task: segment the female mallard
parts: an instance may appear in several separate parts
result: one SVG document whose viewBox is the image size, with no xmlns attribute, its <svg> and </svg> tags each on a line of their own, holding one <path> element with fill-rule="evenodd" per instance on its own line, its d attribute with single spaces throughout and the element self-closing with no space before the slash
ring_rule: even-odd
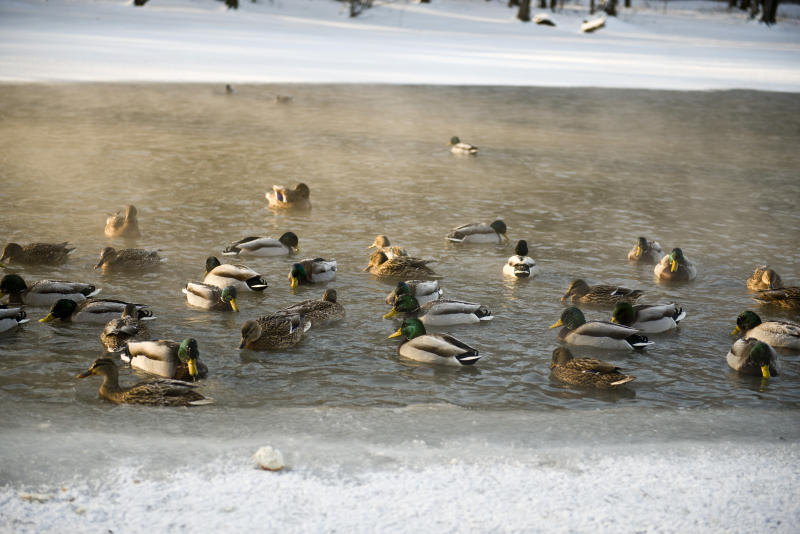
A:
<svg viewBox="0 0 800 534">
<path fill-rule="evenodd" d="M 29 321 L 26 317 L 26 312 L 19 307 L 9 307 L 4 305 L 0 305 L 0 332 L 5 332 L 17 327 Z"/>
<path fill-rule="evenodd" d="M 168 340 L 134 341 L 128 343 L 125 352 L 121 355 L 121 359 L 130 363 L 131 367 L 161 377 L 182 380 L 194 380 L 207 377 L 208 369 L 204 362 L 199 361 L 199 351 L 197 341 L 193 338 L 186 338 L 180 343 Z"/>
<path fill-rule="evenodd" d="M 17 274 L 7 274 L 0 281 L 0 298 L 5 295 L 9 295 L 9 303 L 16 304 L 24 304 L 36 306 L 50 306 L 58 300 L 64 298 L 80 302 L 101 292 L 94 285 L 81 283 L 51 280 L 41 280 L 28 287 L 24 280 Z"/>
<path fill-rule="evenodd" d="M 562 382 L 574 385 L 604 389 L 614 388 L 632 381 L 637 377 L 622 374 L 618 367 L 598 359 L 590 358 L 574 358 L 571 352 L 566 347 L 558 347 L 553 352 L 550 368 L 553 377 Z"/>
<path fill-rule="evenodd" d="M 502 270 L 505 276 L 520 278 L 534 278 L 538 273 L 538 269 L 534 260 L 528 256 L 528 248 L 525 240 L 519 240 L 515 248 L 515 255 L 509 257 Z"/>
<path fill-rule="evenodd" d="M 286 232 L 277 239 L 269 237 L 247 237 L 233 243 L 223 250 L 222 254 L 226 256 L 243 256 L 266 257 L 287 255 L 298 252 L 298 237 L 292 232 Z"/>
<path fill-rule="evenodd" d="M 315 327 L 320 326 L 326 323 L 343 319 L 345 316 L 345 310 L 343 306 L 337 302 L 337 293 L 335 289 L 326 289 L 321 299 L 308 299 L 277 311 L 274 315 L 301 315 Z"/>
<path fill-rule="evenodd" d="M 373 242 L 367 249 L 374 248 L 382 252 L 390 259 L 400 256 L 408 256 L 406 250 L 397 246 L 392 246 L 387 236 L 383 235 L 378 235 Z"/>
<path fill-rule="evenodd" d="M 311 208 L 309 187 L 303 183 L 298 183 L 293 189 L 289 189 L 283 186 L 273 185 L 273 191 L 268 191 L 265 195 L 269 208 L 300 210 L 310 210 Z"/>
<path fill-rule="evenodd" d="M 464 155 L 475 155 L 478 151 L 478 147 L 461 141 L 458 136 L 452 136 L 448 144 L 451 148 L 451 153 L 455 154 Z"/>
<path fill-rule="evenodd" d="M 394 304 L 396 297 L 406 294 L 413 295 L 417 300 L 420 305 L 424 305 L 431 301 L 438 300 L 444 292 L 440 289 L 438 280 L 432 280 L 428 281 L 422 280 L 407 280 L 398 282 L 397 286 L 386 298 L 386 303 L 392 305 Z"/>
<path fill-rule="evenodd" d="M 100 338 L 101 342 L 106 348 L 107 352 L 118 352 L 124 349 L 127 343 L 132 340 L 141 340 L 149 337 L 149 331 L 145 323 L 137 318 L 136 304 L 128 303 L 122 312 L 120 317 L 109 321 L 105 326 Z"/>
<path fill-rule="evenodd" d="M 670 254 L 663 257 L 654 269 L 654 274 L 658 280 L 671 281 L 692 281 L 696 276 L 697 272 L 695 266 L 685 258 L 680 248 L 674 248 Z"/>
<path fill-rule="evenodd" d="M 107 237 L 116 237 L 137 238 L 141 235 L 139 230 L 137 216 L 138 212 L 134 205 L 127 205 L 124 214 L 119 212 L 107 218 L 104 232 Z"/>
<path fill-rule="evenodd" d="M 601 285 L 589 286 L 583 279 L 576 279 L 569 286 L 566 293 L 560 298 L 561 302 L 566 302 L 577 303 L 601 306 L 611 306 L 621 302 L 627 302 L 634 303 L 642 294 L 642 290 L 634 290 L 623 287 L 611 285 Z"/>
<path fill-rule="evenodd" d="M 292 289 L 296 288 L 298 284 L 311 284 L 328 282 L 334 280 L 336 275 L 337 265 L 336 260 L 325 260 L 320 257 L 315 259 L 307 259 L 292 265 L 288 278 Z"/>
<path fill-rule="evenodd" d="M 779 366 L 778 355 L 770 345 L 754 338 L 743 338 L 735 341 L 727 355 L 726 360 L 729 366 L 740 373 L 748 375 L 760 376 L 767 378 L 778 375 Z"/>
<path fill-rule="evenodd" d="M 643 237 L 639 237 L 636 245 L 634 245 L 628 255 L 628 260 L 643 263 L 657 263 L 663 257 L 663 252 L 659 243 L 655 241 L 650 241 Z"/>
<path fill-rule="evenodd" d="M 485 243 L 504 244 L 508 242 L 507 229 L 505 223 L 501 220 L 495 220 L 491 224 L 481 223 L 472 223 L 461 226 L 451 230 L 450 234 L 446 237 L 449 241 L 459 243 Z"/>
<path fill-rule="evenodd" d="M 426 265 L 432 261 L 405 256 L 396 256 L 390 259 L 383 251 L 378 250 L 371 254 L 368 266 L 362 270 L 368 272 L 376 276 L 390 278 L 417 279 L 424 279 L 436 276 L 435 272 Z"/>
<path fill-rule="evenodd" d="M 751 297 L 760 304 L 773 305 L 793 310 L 800 310 L 800 287 L 794 286 L 777 289 L 759 291 Z"/>
<path fill-rule="evenodd" d="M 677 328 L 678 323 L 686 316 L 684 311 L 673 303 L 664 305 L 632 305 L 627 302 L 621 302 L 616 305 L 613 311 L 611 322 L 631 327 L 641 332 L 648 333 L 660 333 Z"/>
<path fill-rule="evenodd" d="M 779 347 L 797 350 L 800 350 L 800 324 L 786 321 L 772 321 L 762 322 L 761 318 L 755 313 L 751 311 L 745 311 L 738 316 L 737 321 L 737 325 L 732 332 L 732 336 L 742 333 L 743 337 L 756 339 L 764 342 L 774 347 Z"/>
<path fill-rule="evenodd" d="M 160 265 L 161 259 L 157 251 L 150 251 L 143 249 L 121 249 L 117 250 L 112 247 L 105 247 L 101 252 L 99 262 L 96 264 L 95 269 L 101 268 L 105 271 L 114 270 L 131 270 L 144 269 Z"/>
<path fill-rule="evenodd" d="M 237 294 L 237 289 L 232 285 L 221 288 L 214 285 L 204 283 L 188 282 L 186 286 L 182 291 L 186 296 L 187 302 L 190 306 L 209 310 L 222 311 L 231 311 L 238 312 L 239 310 L 236 300 Z"/>
<path fill-rule="evenodd" d="M 41 322 L 49 322 L 56 319 L 66 322 L 81 322 L 100 323 L 104 324 L 120 315 L 128 303 L 119 300 L 90 298 L 80 303 L 67 299 L 60 299 L 52 306 L 48 315 L 38 321 Z M 136 319 L 154 318 L 151 311 L 143 309 L 147 305 L 136 304 Z"/>
<path fill-rule="evenodd" d="M 445 365 L 461 366 L 474 365 L 481 357 L 477 349 L 473 348 L 448 334 L 427 334 L 424 325 L 416 318 L 406 318 L 399 329 L 388 338 L 404 336 L 405 340 L 399 345 L 397 351 L 399 355 L 405 358 L 421 362 Z"/>
<path fill-rule="evenodd" d="M 35 242 L 22 246 L 16 243 L 8 243 L 4 248 L 0 257 L 0 262 L 5 261 L 9 263 L 32 265 L 40 264 L 51 265 L 60 264 L 66 259 L 68 254 L 75 250 L 74 248 L 68 248 L 66 242 L 56 244 Z"/>
<path fill-rule="evenodd" d="M 266 279 L 261 275 L 252 269 L 244 265 L 221 264 L 215 256 L 209 256 L 206 261 L 206 271 L 203 278 L 203 283 L 216 286 L 222 288 L 232 285 L 238 289 L 256 291 L 263 291 L 268 285 Z"/>
<path fill-rule="evenodd" d="M 75 376 L 78 378 L 83 378 L 94 375 L 99 375 L 105 377 L 98 393 L 102 398 L 117 404 L 135 404 L 169 406 L 193 406 L 213 403 L 212 399 L 207 398 L 195 391 L 196 385 L 191 383 L 175 380 L 159 379 L 139 382 L 129 387 L 120 387 L 119 382 L 118 368 L 110 358 L 99 358 L 93 363 L 89 370 Z"/>
<path fill-rule="evenodd" d="M 746 283 L 748 289 L 756 291 L 759 290 L 767 290 L 783 288 L 783 283 L 779 275 L 772 269 L 765 265 L 756 268 L 753 273 L 748 279 Z"/>
<path fill-rule="evenodd" d="M 384 315 L 383 318 L 390 318 L 399 313 L 405 313 L 407 317 L 414 317 L 418 319 L 424 324 L 430 326 L 447 326 L 459 324 L 470 324 L 492 320 L 493 316 L 486 306 L 480 304 L 444 299 L 431 301 L 420 307 L 416 298 L 408 293 L 396 298 L 391 311 Z"/>
<path fill-rule="evenodd" d="M 626 326 L 609 322 L 599 321 L 593 321 L 587 322 L 583 313 L 577 307 L 569 307 L 563 311 L 560 319 L 549 328 L 563 326 L 558 338 L 569 344 L 589 346 L 608 349 L 632 350 L 654 344 L 644 336 L 639 335 L 636 329 Z"/>
<path fill-rule="evenodd" d="M 269 350 L 287 348 L 297 344 L 301 339 L 303 335 L 311 326 L 311 322 L 300 315 L 271 315 L 265 317 L 261 317 L 256 320 L 249 320 L 244 323 L 241 330 L 241 336 L 240 349 L 261 350 Z"/>
</svg>

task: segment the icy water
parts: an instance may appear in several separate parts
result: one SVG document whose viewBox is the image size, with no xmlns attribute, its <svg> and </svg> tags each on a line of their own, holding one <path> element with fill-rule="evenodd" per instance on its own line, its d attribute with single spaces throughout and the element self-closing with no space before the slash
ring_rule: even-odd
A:
<svg viewBox="0 0 800 534">
<path fill-rule="evenodd" d="M 93 442 L 103 451 L 96 464 L 115 463 L 108 447 L 170 449 L 179 436 L 204 436 L 204 442 L 221 443 L 270 431 L 287 443 L 321 443 L 340 435 L 397 443 L 417 436 L 422 419 L 429 439 L 470 436 L 479 425 L 482 440 L 507 432 L 508 448 L 526 442 L 533 427 L 580 440 L 589 421 L 628 421 L 624 434 L 603 430 L 592 437 L 614 443 L 642 431 L 648 441 L 738 436 L 748 427 L 755 439 L 778 418 L 781 435 L 798 436 L 796 410 L 800 405 L 799 356 L 783 352 L 783 374 L 768 381 L 736 375 L 725 363 L 737 314 L 754 308 L 765 318 L 799 320 L 796 315 L 755 306 L 744 283 L 757 265 L 769 263 L 790 286 L 800 283 L 800 181 L 796 156 L 800 140 L 800 95 L 775 93 L 387 86 L 238 86 L 232 95 L 213 85 L 84 85 L 6 85 L 0 87 L 0 239 L 4 242 L 68 241 L 77 249 L 63 266 L 14 269 L 28 281 L 53 278 L 96 283 L 102 296 L 150 304 L 158 318 L 149 324 L 154 338 L 196 338 L 211 373 L 201 388 L 217 405 L 194 410 L 112 406 L 96 397 L 100 379 L 75 380 L 101 354 L 100 326 L 41 324 L 46 308 L 28 308 L 30 323 L 0 338 L 0 394 L 4 457 L 3 479 L 22 482 L 61 477 Z M 296 348 L 272 352 L 238 350 L 241 323 L 303 299 L 319 297 L 326 287 L 288 288 L 290 257 L 241 260 L 267 276 L 270 286 L 263 294 L 242 294 L 239 314 L 198 311 L 186 305 L 180 288 L 202 275 L 205 257 L 219 254 L 229 242 L 249 235 L 278 236 L 290 229 L 300 237 L 300 257 L 323 257 L 339 261 L 335 288 L 348 313 L 342 324 L 310 331 Z M 558 331 L 548 329 L 564 309 L 559 299 L 573 278 L 643 289 L 645 303 L 677 302 L 688 314 L 678 331 L 650 337 L 656 344 L 635 354 L 574 348 L 574 354 L 610 360 L 638 378 L 620 391 L 599 393 L 562 385 L 550 379 L 549 366 Z M 386 339 L 399 324 L 382 318 L 391 286 L 365 273 L 369 243 L 381 233 L 416 256 L 433 259 L 446 297 L 484 303 L 495 313 L 493 322 L 445 329 L 481 351 L 483 358 L 474 368 L 441 368 L 398 359 L 396 340 Z M 699 270 L 696 281 L 679 285 L 656 284 L 651 267 L 630 264 L 625 256 L 640 234 L 659 241 L 666 251 L 678 245 Z M 102 248 L 109 245 L 158 249 L 167 260 L 161 268 L 143 275 L 103 274 L 92 269 Z M 443 239 L 452 227 L 503 217 L 512 243 L 507 246 L 454 246 Z M 264 194 L 274 183 L 292 186 L 301 181 L 311 186 L 313 210 L 305 215 L 276 213 L 267 209 Z M 132 242 L 103 237 L 104 217 L 130 203 L 137 205 L 143 237 Z M 529 282 L 504 279 L 500 269 L 518 239 L 526 239 L 542 273 Z M 54 465 L 25 463 L 23 449 L 41 461 L 51 440 L 63 441 L 68 461 Z M 453 134 L 481 147 L 477 158 L 451 155 L 446 144 Z M 153 459 L 156 471 L 181 454 L 175 450 Z M 587 319 L 609 319 L 610 310 L 588 310 Z M 294 96 L 290 104 L 275 104 L 276 93 Z M 122 382 L 143 377 L 123 368 Z M 661 428 L 658 417 L 676 418 Z"/>
</svg>

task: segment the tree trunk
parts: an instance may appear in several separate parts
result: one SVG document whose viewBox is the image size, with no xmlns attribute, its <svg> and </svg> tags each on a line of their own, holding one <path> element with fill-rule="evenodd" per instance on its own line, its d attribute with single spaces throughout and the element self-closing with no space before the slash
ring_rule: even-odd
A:
<svg viewBox="0 0 800 534">
<path fill-rule="evenodd" d="M 509 0 L 508 3 L 508 7 L 516 7 L 520 5 L 520 0 Z"/>
<path fill-rule="evenodd" d="M 595 10 L 595 0 L 590 0 L 590 14 L 594 14 Z"/>
<path fill-rule="evenodd" d="M 524 22 L 530 22 L 531 19 L 530 14 L 530 0 L 520 0 L 520 4 L 519 9 L 517 16 L 518 19 Z"/>
<path fill-rule="evenodd" d="M 557 0 L 550 0 L 550 7 L 551 11 L 555 13 L 556 11 L 557 4 Z"/>
<path fill-rule="evenodd" d="M 624 5 L 625 8 L 630 8 L 631 6 L 631 0 L 625 0 Z"/>
<path fill-rule="evenodd" d="M 605 13 L 610 16 L 617 16 L 616 8 L 618 0 L 606 0 L 604 8 Z"/>
<path fill-rule="evenodd" d="M 546 9 L 547 5 L 547 0 L 539 0 L 539 8 L 542 9 Z"/>
<path fill-rule="evenodd" d="M 779 0 L 764 0 L 762 17 L 760 21 L 765 23 L 768 25 L 776 23 L 776 14 Z"/>
</svg>

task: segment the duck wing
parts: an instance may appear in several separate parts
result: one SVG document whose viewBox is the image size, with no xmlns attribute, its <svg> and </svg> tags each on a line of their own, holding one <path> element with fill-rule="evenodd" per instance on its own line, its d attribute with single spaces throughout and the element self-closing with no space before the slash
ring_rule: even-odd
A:
<svg viewBox="0 0 800 534">
<path fill-rule="evenodd" d="M 632 335 L 637 334 L 638 330 L 624 325 L 602 321 L 589 321 L 572 330 L 575 334 L 580 335 L 594 337 L 609 337 L 615 339 L 619 339 L 623 340 Z"/>
</svg>

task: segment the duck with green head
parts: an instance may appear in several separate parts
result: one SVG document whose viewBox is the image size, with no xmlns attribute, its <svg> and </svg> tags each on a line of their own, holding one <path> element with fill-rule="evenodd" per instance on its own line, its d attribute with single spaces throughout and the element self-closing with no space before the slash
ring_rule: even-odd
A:
<svg viewBox="0 0 800 534">
<path fill-rule="evenodd" d="M 681 248 L 674 248 L 670 254 L 664 256 L 654 268 L 654 274 L 658 280 L 667 281 L 692 281 L 696 276 L 697 272 L 696 268 L 684 255 Z"/>
<path fill-rule="evenodd" d="M 189 282 L 182 291 L 186 296 L 187 302 L 190 306 L 207 310 L 224 311 L 231 311 L 238 312 L 239 308 L 236 300 L 238 292 L 235 286 L 229 285 L 221 289 L 214 285 L 203 283 Z"/>
<path fill-rule="evenodd" d="M 619 368 L 602 360 L 591 358 L 574 358 L 571 352 L 566 347 L 557 347 L 553 352 L 550 368 L 553 377 L 560 381 L 568 384 L 601 389 L 612 389 L 633 381 L 636 377 L 623 374 Z"/>
<path fill-rule="evenodd" d="M 91 298 L 80 303 L 67 299 L 61 299 L 54 303 L 47 316 L 40 318 L 39 322 L 49 322 L 55 320 L 59 320 L 63 322 L 85 322 L 105 324 L 109 321 L 118 317 L 125 309 L 128 303 L 123 301 L 108 299 L 99 299 Z M 136 304 L 136 319 L 154 319 L 152 312 L 143 308 L 148 306 L 141 304 Z"/>
<path fill-rule="evenodd" d="M 678 323 L 687 315 L 684 311 L 673 303 L 664 305 L 632 305 L 627 302 L 621 302 L 616 305 L 612 313 L 611 322 L 631 327 L 641 332 L 648 333 L 660 333 L 677 328 Z"/>
<path fill-rule="evenodd" d="M 726 357 L 727 364 L 735 370 L 743 374 L 768 378 L 778 376 L 779 366 L 778 355 L 770 345 L 754 338 L 743 338 L 736 341 L 732 346 Z"/>
<path fill-rule="evenodd" d="M 391 293 L 387 296 L 385 300 L 387 304 L 393 305 L 397 297 L 406 294 L 413 295 L 417 300 L 419 305 L 423 305 L 431 301 L 439 299 L 444 292 L 439 286 L 438 280 L 405 280 L 398 283 Z"/>
<path fill-rule="evenodd" d="M 235 287 L 239 290 L 262 291 L 268 287 L 268 283 L 265 277 L 245 265 L 237 264 L 221 264 L 216 257 L 211 256 L 206 259 L 205 266 L 205 273 L 203 277 L 203 283 L 215 286 L 221 289 L 231 285 Z"/>
<path fill-rule="evenodd" d="M 633 246 L 628 255 L 628 260 L 643 263 L 656 263 L 663 257 L 663 252 L 659 243 L 655 241 L 651 241 L 644 237 L 639 237 L 636 245 Z"/>
<path fill-rule="evenodd" d="M 478 147 L 461 141 L 459 137 L 453 136 L 450 140 L 448 144 L 451 148 L 451 153 L 461 155 L 476 155 L 478 151 Z"/>
<path fill-rule="evenodd" d="M 477 243 L 506 244 L 509 239 L 507 235 L 507 227 L 503 220 L 497 219 L 490 224 L 482 223 L 470 223 L 453 229 L 446 237 L 446 240 L 457 243 Z"/>
<path fill-rule="evenodd" d="M 749 338 L 753 338 L 766 343 L 773 347 L 778 347 L 796 350 L 800 350 L 800 324 L 787 321 L 770 321 L 762 322 L 761 318 L 754 312 L 748 310 L 740 314 L 737 318 L 737 324 L 731 334 L 734 335 L 742 334 L 742 337 Z"/>
<path fill-rule="evenodd" d="M 395 299 L 392 310 L 382 317 L 388 319 L 399 313 L 405 313 L 405 317 L 414 317 L 427 326 L 447 326 L 461 324 L 472 324 L 492 320 L 493 316 L 486 306 L 480 304 L 461 301 L 442 299 L 430 301 L 421 307 L 414 295 L 402 294 Z"/>
<path fill-rule="evenodd" d="M 0 281 L 0 298 L 8 294 L 8 302 L 14 304 L 23 304 L 37 306 L 49 306 L 63 298 L 81 302 L 101 291 L 91 284 L 53 280 L 40 280 L 29 286 L 18 274 L 7 274 Z"/>
<path fill-rule="evenodd" d="M 590 346 L 607 349 L 630 350 L 643 348 L 653 344 L 644 336 L 638 334 L 638 330 L 627 326 L 603 321 L 586 321 L 585 317 L 581 310 L 575 307 L 569 307 L 563 311 L 559 320 L 549 328 L 563 327 L 559 333 L 559 339 L 569 344 L 577 345 Z"/>
<path fill-rule="evenodd" d="M 634 303 L 642 294 L 641 290 L 634 290 L 624 287 L 612 285 L 597 285 L 591 286 L 581 279 L 575 279 L 571 283 L 566 292 L 561 298 L 561 302 L 569 302 L 575 304 L 581 304 L 608 307 L 613 306 L 620 302 L 627 302 Z"/>
<path fill-rule="evenodd" d="M 307 259 L 292 265 L 288 277 L 290 282 L 290 286 L 293 290 L 300 284 L 308 284 L 323 283 L 331 281 L 335 279 L 337 267 L 337 260 L 327 260 L 320 258 L 314 259 Z"/>
<path fill-rule="evenodd" d="M 299 241 L 297 235 L 290 231 L 285 233 L 278 238 L 266 237 L 247 237 L 233 243 L 223 250 L 222 254 L 226 256 L 270 257 L 277 256 L 283 256 L 293 254 L 299 251 Z"/>
<path fill-rule="evenodd" d="M 422 362 L 442 365 L 459 366 L 474 365 L 481 357 L 476 349 L 448 334 L 441 333 L 435 334 L 428 334 L 423 325 L 418 319 L 411 317 L 404 320 L 401 327 L 388 338 L 404 336 L 404 340 L 398 347 L 397 351 L 400 356 L 409 359 Z"/>
<path fill-rule="evenodd" d="M 206 377 L 208 372 L 207 366 L 199 360 L 198 342 L 193 338 L 186 338 L 180 343 L 170 340 L 133 341 L 127 343 L 127 347 L 121 357 L 123 361 L 129 362 L 132 368 L 162 377 L 183 380 L 195 380 Z"/>
</svg>

